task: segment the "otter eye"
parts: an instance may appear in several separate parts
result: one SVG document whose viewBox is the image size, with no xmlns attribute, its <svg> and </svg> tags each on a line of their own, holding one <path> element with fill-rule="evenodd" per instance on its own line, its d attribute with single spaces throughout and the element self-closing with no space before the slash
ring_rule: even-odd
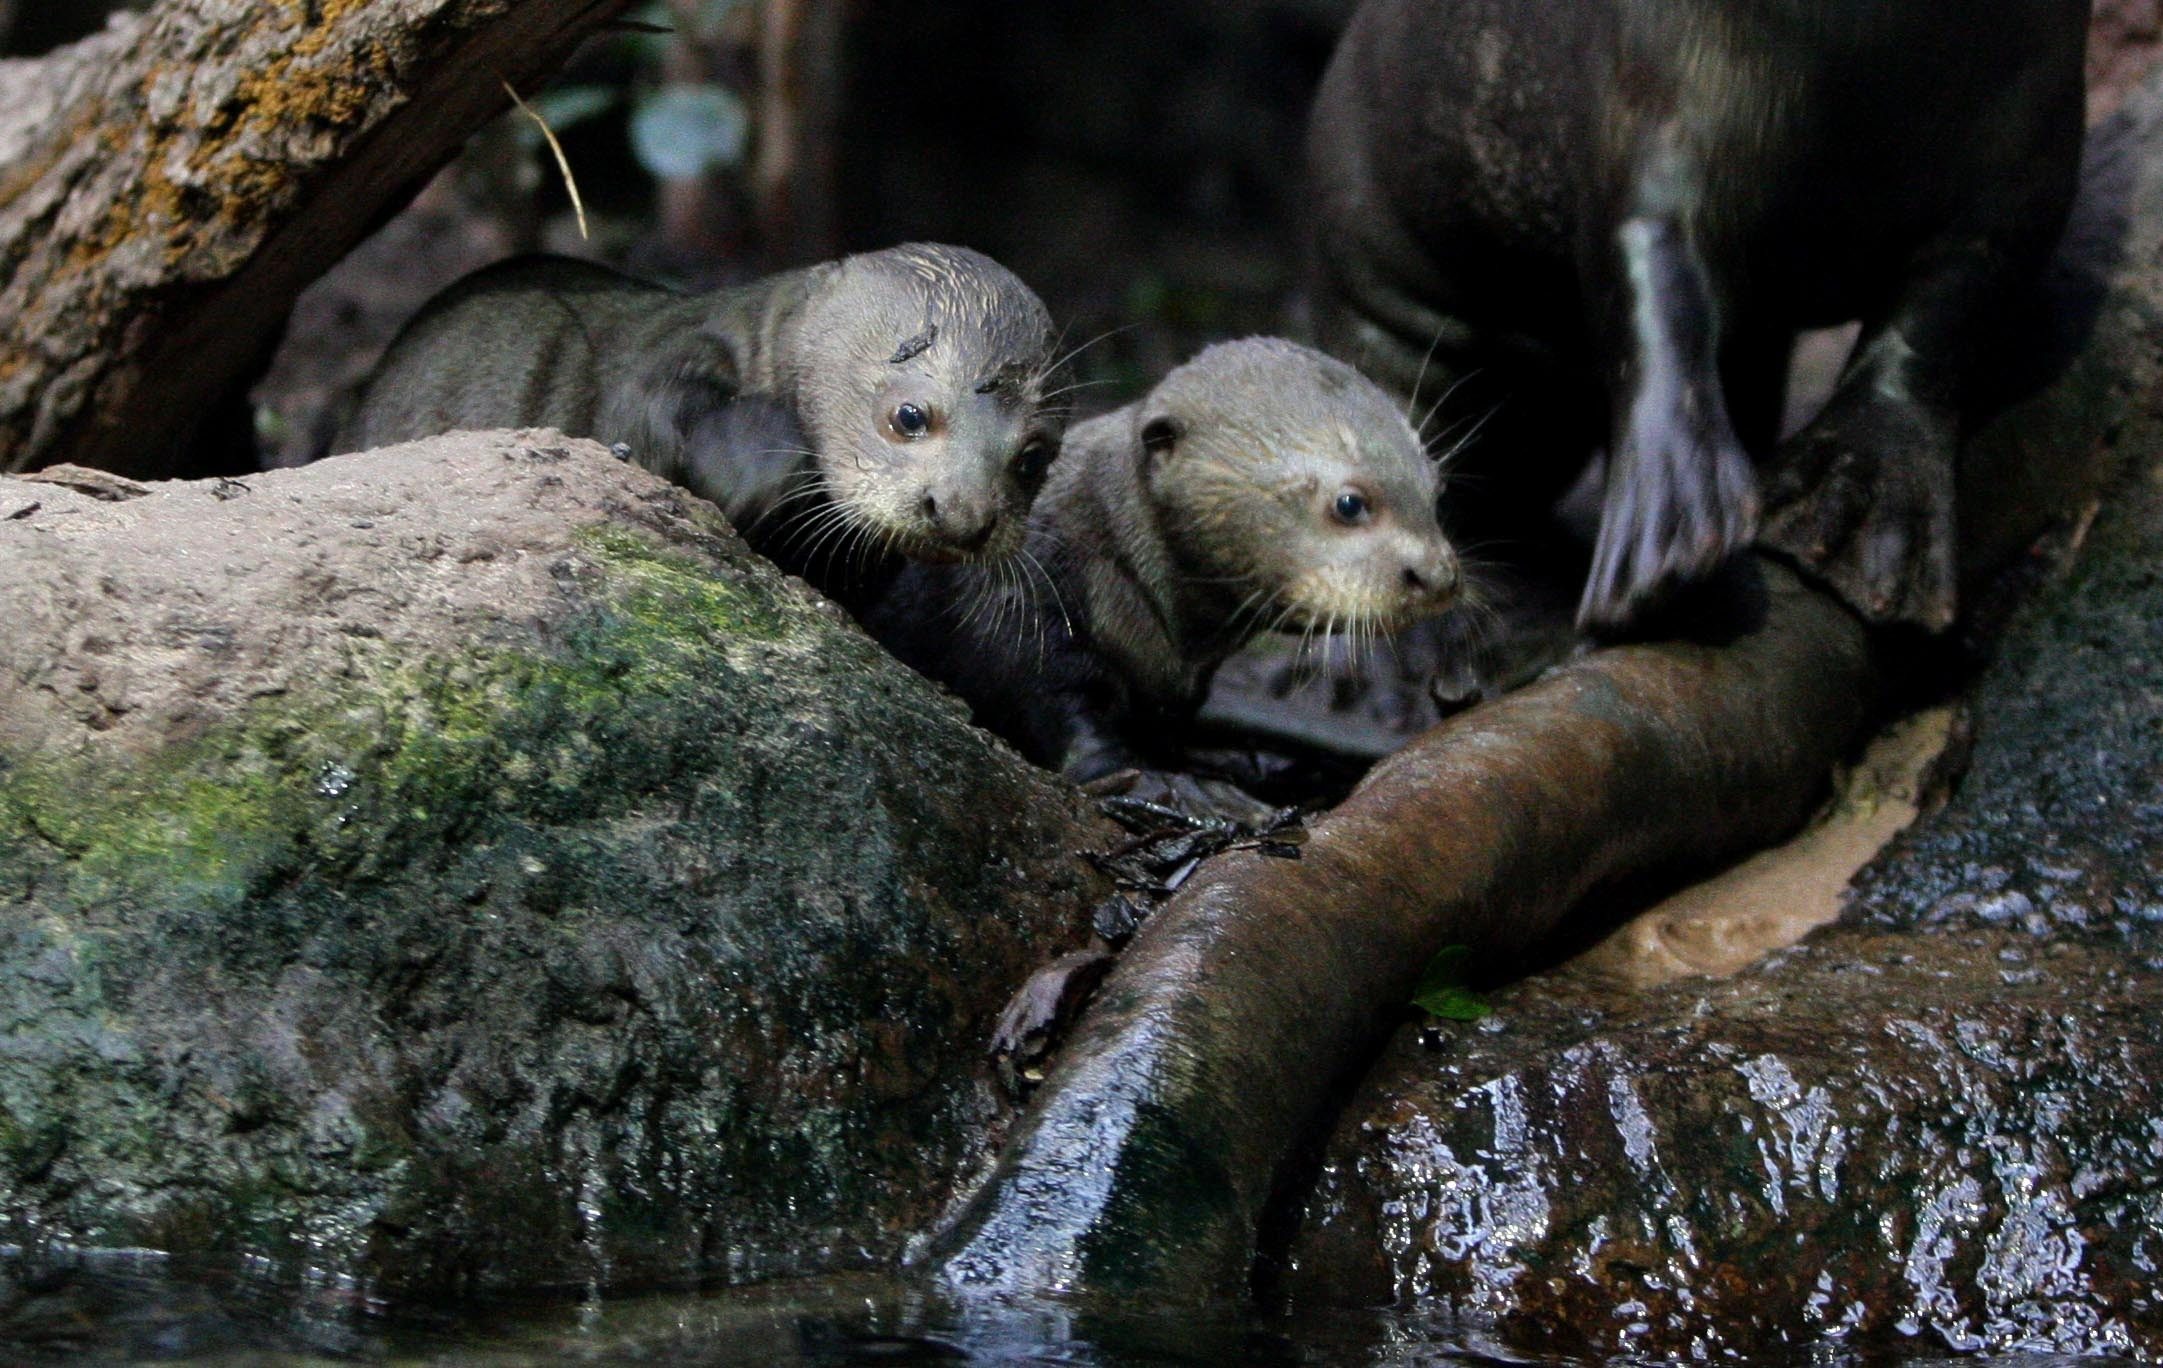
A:
<svg viewBox="0 0 2163 1368">
<path fill-rule="evenodd" d="M 931 426 L 931 418 L 927 410 L 914 403 L 902 403 L 895 408 L 889 417 L 889 423 L 895 432 L 905 438 L 916 438 L 925 434 Z"/>
<path fill-rule="evenodd" d="M 1346 489 L 1338 494 L 1332 506 L 1332 512 L 1337 521 L 1348 526 L 1356 526 L 1365 522 L 1371 517 L 1371 504 L 1367 497 L 1356 490 Z"/>
<path fill-rule="evenodd" d="M 1034 484 L 1043 478 L 1053 458 L 1054 449 L 1048 441 L 1032 441 L 1021 449 L 1013 459 L 1012 466 L 1016 479 L 1025 484 Z"/>
</svg>

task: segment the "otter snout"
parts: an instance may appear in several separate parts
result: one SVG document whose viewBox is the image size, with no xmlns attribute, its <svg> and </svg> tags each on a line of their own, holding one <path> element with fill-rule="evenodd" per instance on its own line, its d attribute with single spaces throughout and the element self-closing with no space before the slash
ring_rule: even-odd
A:
<svg viewBox="0 0 2163 1368">
<path fill-rule="evenodd" d="M 1422 607 L 1440 606 L 1456 596 L 1461 582 L 1461 572 L 1456 558 L 1445 549 L 1437 549 L 1415 554 L 1406 560 L 1401 573 L 1401 583 L 1408 598 Z"/>
<path fill-rule="evenodd" d="M 999 526 L 1001 511 L 997 504 L 977 493 L 950 486 L 934 486 L 922 492 L 918 507 L 930 536 L 942 545 L 966 556 L 976 556 L 990 544 Z"/>
</svg>

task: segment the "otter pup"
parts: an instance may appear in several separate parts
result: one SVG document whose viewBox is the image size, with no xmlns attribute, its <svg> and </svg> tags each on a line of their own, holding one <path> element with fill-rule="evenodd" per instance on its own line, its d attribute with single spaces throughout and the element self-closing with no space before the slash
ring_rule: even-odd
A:
<svg viewBox="0 0 2163 1368">
<path fill-rule="evenodd" d="M 1436 521 L 1437 475 L 1410 423 L 1380 389 L 1342 362 L 1281 339 L 1255 338 L 1213 345 L 1167 375 L 1143 400 L 1074 427 L 1031 517 L 1021 556 L 1003 568 L 909 566 L 865 621 L 902 660 L 959 691 L 984 725 L 1008 738 L 1028 757 L 1084 782 L 1128 765 L 1191 719 L 1218 664 L 1262 631 L 1381 633 L 1443 609 L 1459 590 L 1458 560 Z"/>
<path fill-rule="evenodd" d="M 1670 585 L 1705 574 L 1757 533 L 1872 620 L 1944 628 L 1954 615 L 1953 496 L 1958 414 L 1996 315 L 2051 251 L 2072 203 L 2082 134 L 2085 0 L 1977 0 L 1963 5 L 1824 0 L 1364 0 L 1347 27 L 1313 107 L 1308 160 L 1315 183 L 1310 291 L 1320 341 L 1402 392 L 1474 375 L 1460 402 L 1501 411 L 1463 460 L 1481 474 L 1481 535 L 1528 535 L 1597 449 L 1606 449 L 1604 498 L 1579 620 L 1600 628 L 1625 624 Z M 1787 364 L 1796 330 L 1857 320 L 1864 332 L 1827 406 L 1775 453 Z M 1751 461 L 1773 457 L 1762 495 Z"/>
<path fill-rule="evenodd" d="M 867 592 L 882 576 L 866 560 L 998 560 L 1020 547 L 1027 510 L 1056 451 L 1063 422 L 1044 403 L 1053 337 L 1047 310 L 1029 287 L 989 258 L 965 248 L 915 243 L 820 264 L 705 295 L 685 296 L 576 259 L 527 257 L 484 269 L 447 288 L 403 329 L 372 376 L 333 450 L 358 450 L 456 428 L 547 426 L 628 446 L 637 462 L 717 503 L 757 549 L 844 598 Z"/>
</svg>

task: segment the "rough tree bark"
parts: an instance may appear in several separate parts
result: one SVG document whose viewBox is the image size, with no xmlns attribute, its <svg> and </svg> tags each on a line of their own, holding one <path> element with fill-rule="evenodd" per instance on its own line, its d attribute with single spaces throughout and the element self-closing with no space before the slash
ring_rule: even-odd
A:
<svg viewBox="0 0 2163 1368">
<path fill-rule="evenodd" d="M 138 475 L 189 474 L 191 436 L 259 363 L 301 289 L 356 244 L 381 214 L 452 155 L 468 134 L 507 105 L 504 82 L 523 87 L 554 70 L 580 40 L 621 9 L 626 0 L 171 0 L 39 61 L 0 62 L 0 469 L 25 470 L 65 460 Z"/>
<path fill-rule="evenodd" d="M 842 94 L 842 50 L 847 18 L 847 0 L 776 0 L 763 8 L 760 27 L 761 83 L 758 112 L 760 133 L 753 188 L 762 243 L 769 259 L 779 262 L 815 260 L 834 254 L 840 244 L 835 209 L 836 137 Z"/>
</svg>

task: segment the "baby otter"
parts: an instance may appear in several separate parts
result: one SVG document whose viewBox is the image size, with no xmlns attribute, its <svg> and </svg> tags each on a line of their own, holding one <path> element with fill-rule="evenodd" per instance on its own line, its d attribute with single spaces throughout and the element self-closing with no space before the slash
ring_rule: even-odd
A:
<svg viewBox="0 0 2163 1368">
<path fill-rule="evenodd" d="M 1046 307 L 1014 274 L 968 248 L 914 243 L 825 263 L 709 294 L 688 297 L 593 264 L 562 258 L 524 258 L 473 273 L 438 296 L 399 334 L 332 449 L 358 450 L 457 428 L 545 426 L 628 446 L 637 462 L 717 503 L 756 548 L 830 591 L 868 592 L 896 556 L 933 562 L 1001 559 L 1020 548 L 1028 509 L 1056 452 L 1063 423 L 1044 401 L 1053 337 Z"/>
<path fill-rule="evenodd" d="M 984 723 L 1033 759 L 1084 781 L 1126 766 L 1191 719 L 1218 664 L 1262 631 L 1381 633 L 1442 610 L 1459 591 L 1459 564 L 1436 519 L 1437 475 L 1411 425 L 1381 390 L 1342 362 L 1281 339 L 1255 338 L 1214 345 L 1174 370 L 1140 402 L 1076 426 L 1037 503 L 1020 557 L 1002 568 L 910 566 L 865 617 L 872 632 L 906 662 L 960 692 Z"/>
</svg>

